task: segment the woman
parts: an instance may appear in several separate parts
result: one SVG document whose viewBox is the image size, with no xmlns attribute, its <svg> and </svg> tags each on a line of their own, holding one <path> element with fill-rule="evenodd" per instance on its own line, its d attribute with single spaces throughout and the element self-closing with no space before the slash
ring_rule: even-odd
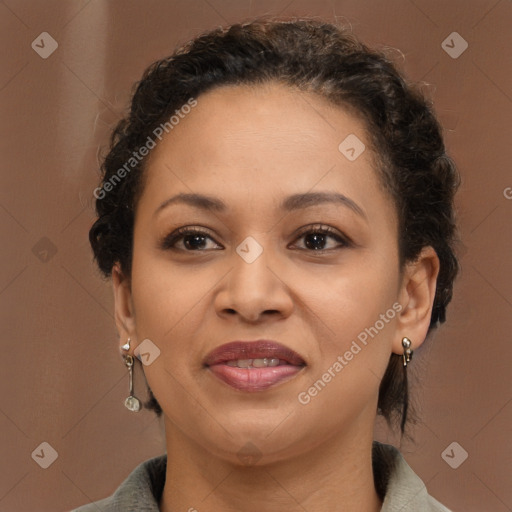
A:
<svg viewBox="0 0 512 512">
<path fill-rule="evenodd" d="M 131 381 L 134 362 L 140 361 L 152 396 L 146 405 L 164 417 L 167 453 L 140 464 L 111 497 L 76 510 L 210 511 L 444 511 L 394 447 L 373 441 L 374 420 L 379 413 L 404 433 L 408 409 L 407 371 L 414 352 L 436 325 L 444 320 L 458 266 L 452 249 L 455 235 L 453 197 L 459 182 L 455 166 L 445 152 L 440 128 L 429 104 L 382 54 L 366 47 L 341 28 L 315 20 L 258 20 L 205 33 L 149 68 L 136 88 L 129 115 L 117 125 L 104 166 L 103 184 L 95 190 L 98 217 L 89 234 L 99 269 L 113 280 L 116 322 L 131 387 L 125 406 L 136 412 L 142 406 Z"/>
</svg>

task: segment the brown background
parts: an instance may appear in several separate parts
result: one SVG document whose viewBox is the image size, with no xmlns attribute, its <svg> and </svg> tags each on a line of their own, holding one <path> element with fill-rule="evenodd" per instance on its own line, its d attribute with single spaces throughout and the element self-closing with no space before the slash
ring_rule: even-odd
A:
<svg viewBox="0 0 512 512">
<path fill-rule="evenodd" d="M 98 181 L 97 149 L 105 145 L 109 131 L 126 107 L 131 87 L 149 63 L 170 53 L 174 47 L 204 30 L 266 13 L 289 16 L 313 15 L 351 23 L 355 34 L 371 45 L 397 47 L 404 55 L 403 68 L 414 81 L 423 81 L 444 125 L 447 145 L 464 178 L 458 200 L 462 238 L 461 255 L 463 268 L 445 324 L 415 357 L 411 368 L 416 375 L 413 395 L 422 419 L 412 432 L 416 441 L 402 441 L 400 450 L 434 496 L 455 511 L 504 511 L 512 509 L 510 432 L 511 289 L 511 233 L 512 187 L 510 130 L 511 114 L 511 40 L 512 2 L 504 0 L 289 1 L 209 0 L 179 1 L 55 1 L 6 0 L 0 4 L 1 65 L 0 69 L 1 153 L 0 223 L 2 230 L 0 288 L 2 340 L 0 417 L 1 443 L 0 511 L 62 511 L 109 495 L 139 462 L 164 452 L 164 437 L 152 412 L 132 414 L 121 405 L 128 388 L 127 374 L 118 353 L 110 283 L 102 281 L 92 262 L 87 233 L 93 218 L 91 194 Z M 458 469 L 450 468 L 440 454 L 455 440 L 470 454 Z M 452 59 L 440 45 L 455 30 L 470 44 L 460 58 Z M 30 45 L 43 32 L 48 32 L 60 45 L 51 56 L 43 60 Z M 59 453 L 49 469 L 42 469 L 30 455 L 45 440 Z M 400 442 L 379 427 L 379 439 Z"/>
</svg>

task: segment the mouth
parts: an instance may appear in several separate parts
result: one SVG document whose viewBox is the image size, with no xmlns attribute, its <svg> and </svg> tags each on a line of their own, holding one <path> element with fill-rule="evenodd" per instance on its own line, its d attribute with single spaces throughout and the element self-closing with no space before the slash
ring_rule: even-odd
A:
<svg viewBox="0 0 512 512">
<path fill-rule="evenodd" d="M 203 363 L 212 373 L 216 377 L 225 383 L 238 390 L 254 392 L 268 389 L 289 380 L 298 374 L 306 365 L 304 359 L 293 350 L 277 342 L 269 340 L 258 340 L 249 342 L 239 341 L 231 342 L 218 347 L 208 354 Z"/>
</svg>

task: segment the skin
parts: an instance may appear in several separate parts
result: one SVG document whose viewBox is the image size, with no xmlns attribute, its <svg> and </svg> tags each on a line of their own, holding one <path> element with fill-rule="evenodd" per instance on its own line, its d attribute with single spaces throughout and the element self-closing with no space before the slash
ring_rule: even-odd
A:
<svg viewBox="0 0 512 512">
<path fill-rule="evenodd" d="M 363 122 L 313 93 L 302 93 L 282 85 L 227 86 L 200 95 L 197 106 L 150 152 L 145 185 L 136 210 L 132 275 L 126 277 L 117 264 L 113 270 L 116 321 L 122 345 L 129 336 L 132 340 L 130 354 L 147 337 L 161 350 L 153 364 L 143 367 L 148 382 L 164 412 L 168 460 L 167 473 L 160 511 L 193 510 L 214 512 L 333 511 L 379 511 L 382 505 L 373 486 L 371 451 L 379 385 L 391 353 L 402 354 L 401 338 L 408 336 L 414 350 L 426 339 L 440 263 L 432 248 L 425 247 L 417 261 L 399 269 L 396 208 L 376 174 Z M 292 379 L 261 392 L 249 393 L 231 388 L 202 366 L 203 358 L 213 349 L 231 340 L 254 340 L 262 338 L 276 340 L 298 352 L 308 365 Z M 365 329 L 373 324 L 397 302 L 403 308 L 306 406 L 298 402 L 298 393 L 308 390 Z M 323 203 L 284 213 L 278 206 L 288 195 L 317 191 L 337 192 L 350 198 L 363 211 L 362 216 L 343 204 Z M 164 201 L 180 192 L 212 195 L 226 203 L 226 212 L 210 212 L 178 202 L 155 212 Z M 183 225 L 206 231 L 206 238 L 191 246 L 179 240 L 174 250 L 159 248 L 160 240 Z M 317 242 L 297 231 L 318 223 L 352 239 L 348 246 L 329 235 Z M 363 141 L 367 149 L 354 161 L 349 161 L 337 148 L 349 133 Z M 257 240 L 264 252 L 252 263 L 245 262 L 235 250 L 248 235 Z M 256 457 L 250 462 L 242 461 L 238 454 L 250 442 Z"/>
</svg>

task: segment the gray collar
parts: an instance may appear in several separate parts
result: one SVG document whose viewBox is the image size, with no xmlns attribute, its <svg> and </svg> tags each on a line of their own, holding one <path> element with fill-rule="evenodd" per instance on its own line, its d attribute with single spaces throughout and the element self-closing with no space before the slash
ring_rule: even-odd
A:
<svg viewBox="0 0 512 512">
<path fill-rule="evenodd" d="M 393 446 L 373 441 L 372 459 L 375 485 L 378 493 L 383 501 L 381 512 L 404 512 L 413 510 L 415 512 L 451 512 L 429 495 L 425 486 L 421 480 L 413 471 L 397 449 Z M 165 482 L 167 455 L 162 455 L 148 460 L 138 465 L 119 487 L 111 497 L 80 507 L 71 512 L 124 512 L 128 511 L 147 512 L 159 512 L 159 502 L 161 498 Z"/>
</svg>

